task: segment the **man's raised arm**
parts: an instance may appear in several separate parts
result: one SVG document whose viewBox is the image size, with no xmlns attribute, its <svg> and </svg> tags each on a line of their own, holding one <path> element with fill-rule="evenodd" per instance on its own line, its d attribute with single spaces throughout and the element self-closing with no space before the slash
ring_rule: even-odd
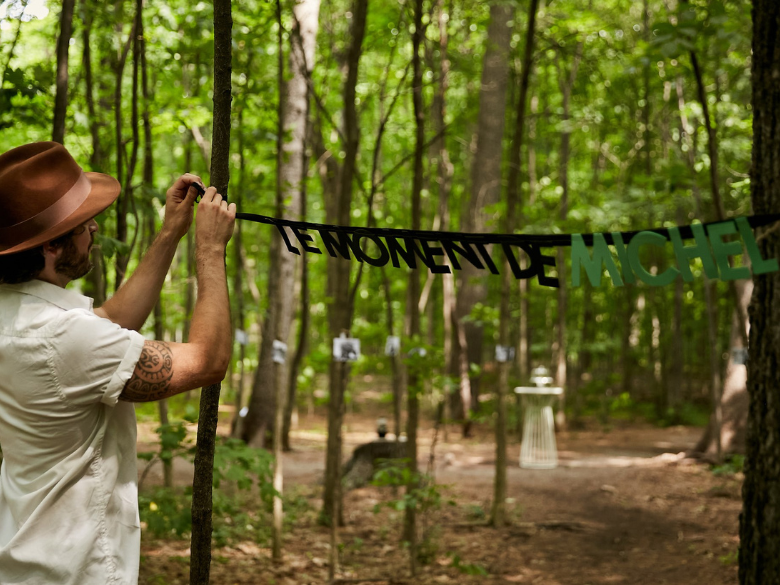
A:
<svg viewBox="0 0 780 585">
<path fill-rule="evenodd" d="M 196 182 L 200 183 L 200 178 L 192 174 L 183 174 L 166 193 L 165 218 L 160 232 L 129 279 L 115 294 L 100 307 L 95 309 L 95 314 L 108 319 L 127 329 L 139 330 L 151 312 L 158 299 L 164 281 L 180 240 L 187 233 L 192 221 L 194 202 L 198 192 L 192 185 Z"/>
<path fill-rule="evenodd" d="M 181 392 L 218 382 L 223 378 L 228 367 L 231 349 L 231 332 L 229 303 L 224 259 L 226 245 L 232 235 L 236 211 L 235 204 L 228 205 L 213 187 L 209 187 L 198 205 L 196 221 L 196 257 L 198 294 L 193 314 L 188 343 L 170 343 L 159 341 L 147 341 L 133 373 L 119 398 L 126 401 L 141 402 L 159 400 Z"/>
</svg>

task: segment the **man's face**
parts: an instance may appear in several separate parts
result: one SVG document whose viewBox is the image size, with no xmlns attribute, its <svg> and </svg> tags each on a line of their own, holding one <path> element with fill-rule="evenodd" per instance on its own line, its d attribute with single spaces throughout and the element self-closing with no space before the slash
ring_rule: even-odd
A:
<svg viewBox="0 0 780 585">
<path fill-rule="evenodd" d="M 66 239 L 61 249 L 61 253 L 55 262 L 55 271 L 73 280 L 77 279 L 85 275 L 92 269 L 93 265 L 91 261 L 90 254 L 94 239 L 94 235 L 97 231 L 99 225 L 92 219 L 73 230 L 71 237 Z"/>
</svg>

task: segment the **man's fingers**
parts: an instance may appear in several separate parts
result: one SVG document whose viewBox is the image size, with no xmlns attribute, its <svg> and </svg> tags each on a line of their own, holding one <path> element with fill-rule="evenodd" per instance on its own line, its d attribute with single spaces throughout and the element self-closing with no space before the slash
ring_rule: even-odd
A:
<svg viewBox="0 0 780 585">
<path fill-rule="evenodd" d="M 201 199 L 201 203 L 208 202 L 212 202 L 217 194 L 216 188 L 212 186 L 207 188 Z"/>
<path fill-rule="evenodd" d="M 172 187 L 173 189 L 183 191 L 187 190 L 193 182 L 197 182 L 202 184 L 201 178 L 195 174 L 189 173 L 185 173 L 177 179 Z"/>
<path fill-rule="evenodd" d="M 193 181 L 189 186 L 184 201 L 187 205 L 192 205 L 197 198 L 201 191 L 196 187 L 197 183 Z"/>
</svg>

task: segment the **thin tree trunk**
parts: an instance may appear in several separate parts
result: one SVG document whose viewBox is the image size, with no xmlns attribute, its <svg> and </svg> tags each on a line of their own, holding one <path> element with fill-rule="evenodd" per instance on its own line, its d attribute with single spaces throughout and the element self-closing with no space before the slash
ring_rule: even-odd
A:
<svg viewBox="0 0 780 585">
<path fill-rule="evenodd" d="M 104 155 L 100 141 L 99 131 L 101 124 L 96 111 L 93 90 L 93 82 L 91 52 L 90 46 L 93 17 L 89 0 L 82 0 L 82 18 L 83 22 L 82 33 L 83 57 L 82 62 L 84 70 L 85 88 L 85 96 L 89 120 L 89 126 L 92 143 L 92 152 L 90 156 L 90 165 L 93 171 L 99 171 L 103 170 Z"/>
<path fill-rule="evenodd" d="M 238 221 L 236 225 L 235 233 L 233 239 L 233 249 L 235 266 L 233 291 L 236 301 L 236 317 L 234 323 L 234 332 L 241 331 L 246 333 L 243 281 L 244 266 L 242 222 Z M 243 432 L 243 418 L 240 414 L 243 406 L 244 383 L 245 371 L 244 363 L 246 351 L 245 338 L 239 338 L 238 383 L 235 388 L 234 411 L 233 421 L 231 423 L 231 436 L 240 438 Z M 237 114 L 237 136 L 239 163 L 238 187 L 235 198 L 237 209 L 241 209 L 243 193 L 245 188 L 246 164 L 243 121 L 243 111 L 245 100 Z"/>
<path fill-rule="evenodd" d="M 525 46 L 522 65 L 514 132 L 510 153 L 506 203 L 507 207 L 503 229 L 504 233 L 512 233 L 522 225 L 520 183 L 526 106 L 534 47 L 535 24 L 538 0 L 531 0 L 529 4 Z M 499 379 L 496 392 L 496 456 L 493 505 L 491 515 L 491 524 L 495 527 L 503 527 L 506 523 L 507 467 L 507 444 L 505 395 L 509 384 L 509 370 L 511 363 L 507 356 L 506 361 L 499 363 Z M 499 324 L 499 344 L 506 348 L 510 347 L 510 297 L 512 289 L 511 272 L 508 258 L 505 259 L 502 275 Z"/>
<path fill-rule="evenodd" d="M 103 171 L 103 156 L 99 133 L 100 122 L 97 117 L 93 93 L 93 84 L 90 43 L 92 20 L 91 12 L 88 0 L 82 0 L 82 19 L 84 23 L 82 28 L 83 62 L 85 85 L 85 94 L 89 119 L 89 125 L 92 142 L 92 151 L 90 157 L 90 170 L 95 171 Z M 86 293 L 93 298 L 96 306 L 100 306 L 105 302 L 106 294 L 106 285 L 103 275 L 103 257 L 99 246 L 94 246 L 91 255 L 93 268 L 86 278 L 87 282 Z"/>
<path fill-rule="evenodd" d="M 718 153 L 716 132 L 711 122 L 705 86 L 700 65 L 695 51 L 691 49 L 690 54 L 691 62 L 697 85 L 697 94 L 702 110 L 702 115 L 708 138 L 707 144 L 710 161 L 709 168 L 712 198 L 717 220 L 722 222 L 725 218 L 725 213 L 719 190 L 718 171 Z M 735 305 L 739 305 L 739 294 L 733 280 L 728 282 L 729 290 Z M 737 316 L 741 320 L 740 331 L 744 332 L 749 329 L 742 313 L 738 311 Z M 747 333 L 743 338 L 743 344 L 748 345 Z"/>
<path fill-rule="evenodd" d="M 780 404 L 777 399 L 777 365 L 780 361 L 780 344 L 777 340 L 777 324 L 780 320 L 780 271 L 754 276 L 754 288 L 750 310 L 750 357 L 747 368 L 747 381 L 750 404 L 747 428 L 747 444 L 742 493 L 743 505 L 740 517 L 739 578 L 740 585 L 757 585 L 780 582 L 780 538 L 780 485 L 777 480 L 780 470 Z M 777 82 L 778 68 L 777 58 L 780 42 L 777 32 L 780 22 L 780 4 L 769 0 L 753 0 L 753 29 L 751 78 L 752 88 L 753 140 L 751 179 L 751 193 L 754 212 L 758 214 L 771 213 L 780 206 L 780 88 Z M 771 229 L 757 235 L 762 258 L 777 258 L 780 254 L 780 235 Z"/>
<path fill-rule="evenodd" d="M 283 504 L 282 498 L 283 488 L 283 463 L 282 432 L 286 392 L 286 387 L 284 383 L 286 359 L 281 361 L 273 360 L 274 399 L 273 404 L 274 417 L 273 432 L 273 449 L 274 457 L 273 484 L 276 491 L 273 500 L 272 557 L 273 562 L 279 564 L 282 560 Z M 281 182 L 286 178 L 283 167 L 284 161 L 285 126 L 287 114 L 286 101 L 288 92 L 284 82 L 284 57 L 282 13 L 281 0 L 276 0 L 276 17 L 278 30 L 277 41 L 277 82 L 279 91 L 277 137 L 277 170 L 276 179 L 277 211 L 282 210 L 285 187 Z M 275 297 L 269 294 L 269 302 L 278 302 L 276 331 L 268 332 L 264 335 L 280 341 L 286 345 L 292 316 L 293 296 L 290 292 L 294 283 L 294 256 L 285 253 L 284 259 L 289 261 L 278 263 L 280 271 L 278 282 L 280 288 L 275 293 Z M 300 190 L 293 194 L 293 200 L 300 206 Z M 292 211 L 299 217 L 301 208 Z M 300 180 L 300 171 L 296 176 Z M 291 160 L 295 159 L 294 152 Z"/>
<path fill-rule="evenodd" d="M 352 15 L 351 39 L 346 58 L 346 77 L 343 89 L 343 115 L 344 157 L 340 170 L 338 198 L 326 208 L 327 222 L 350 226 L 353 188 L 360 134 L 355 103 L 358 69 L 365 32 L 368 7 L 368 0 L 354 0 L 351 11 Z M 340 477 L 341 461 L 341 431 L 344 407 L 344 395 L 349 367 L 343 362 L 337 362 L 332 357 L 330 365 L 329 386 L 328 427 L 325 480 L 321 522 L 331 525 L 342 522 L 341 513 L 344 507 L 340 505 L 342 494 Z M 327 294 L 334 299 L 328 308 L 329 337 L 334 338 L 350 331 L 352 311 L 350 305 L 350 263 L 329 257 Z"/>
<path fill-rule="evenodd" d="M 571 132 L 568 126 L 569 116 L 570 98 L 577 74 L 582 55 L 583 44 L 581 40 L 576 48 L 571 68 L 568 75 L 563 75 L 557 61 L 559 81 L 562 97 L 561 142 L 559 164 L 559 181 L 562 188 L 559 217 L 561 222 L 565 223 L 568 217 L 569 199 L 569 192 L 568 169 L 570 153 L 570 140 Z M 567 357 L 566 334 L 567 293 L 566 278 L 560 278 L 558 292 L 558 309 L 556 365 L 556 381 L 558 386 L 565 388 L 561 400 L 561 405 L 556 414 L 556 422 L 559 428 L 565 427 L 565 390 L 567 383 Z M 558 269 L 562 274 L 565 269 L 565 257 L 563 248 L 558 248 Z"/>
<path fill-rule="evenodd" d="M 436 107 L 433 108 L 435 130 L 439 136 L 437 147 L 438 157 L 438 215 L 440 219 L 440 230 L 447 231 L 450 227 L 450 214 L 449 203 L 454 169 L 450 160 L 446 137 L 447 92 L 449 85 L 449 76 L 450 64 L 448 54 L 449 40 L 447 26 L 447 14 L 451 13 L 451 2 L 445 13 L 443 0 L 437 0 L 439 39 L 439 83 L 437 87 Z M 445 372 L 448 378 L 457 373 L 454 369 L 453 332 L 453 321 L 455 305 L 455 294 L 454 277 L 452 273 L 442 275 L 443 354 L 445 361 Z M 444 440 L 448 439 L 448 422 L 451 418 L 450 408 L 452 389 L 448 381 L 441 411 Z"/>
<path fill-rule="evenodd" d="M 190 585 L 209 585 L 211 554 L 213 464 L 221 383 L 204 388 L 201 395 L 192 501 L 192 525 L 190 579 Z M 214 0 L 214 43 L 213 142 L 211 164 L 211 181 L 224 200 L 228 199 L 231 113 L 232 25 L 231 0 Z"/>
<path fill-rule="evenodd" d="M 117 240 L 123 243 L 127 243 L 127 222 L 128 200 L 130 194 L 126 192 L 125 172 L 124 167 L 126 152 L 124 147 L 122 129 L 122 80 L 128 53 L 135 34 L 136 21 L 134 20 L 128 39 L 121 50 L 114 68 L 115 78 L 114 109 L 115 121 L 116 159 L 117 174 L 116 179 L 124 187 L 117 200 Z M 123 280 L 127 261 L 124 257 L 129 258 L 129 255 L 120 255 L 118 252 L 116 265 L 114 290 L 117 291 Z"/>
<path fill-rule="evenodd" d="M 63 0 L 60 18 L 60 32 L 57 43 L 57 64 L 56 87 L 53 124 L 52 140 L 64 145 L 65 123 L 68 101 L 68 52 L 72 31 L 72 22 L 75 4 L 75 0 Z"/>
<path fill-rule="evenodd" d="M 140 43 L 140 54 L 143 106 L 142 114 L 144 137 L 144 152 L 142 182 L 145 188 L 149 190 L 154 188 L 153 146 L 150 116 L 150 104 L 151 100 L 148 83 L 148 72 L 142 13 L 142 0 L 137 0 L 137 39 Z M 160 294 L 153 310 L 155 339 L 164 340 L 164 322 L 162 308 L 162 294 Z M 165 487 L 173 488 L 173 460 L 163 460 L 163 474 Z M 167 399 L 158 401 L 158 411 L 161 426 L 169 425 Z M 148 226 L 149 246 L 154 239 L 155 231 L 154 211 L 150 211 L 148 218 Z"/>
<path fill-rule="evenodd" d="M 514 6 L 493 1 L 491 7 L 481 79 L 475 155 L 472 164 L 471 192 L 461 222 L 462 232 L 484 232 L 487 226 L 486 208 L 496 204 L 500 198 L 501 164 L 509 69 L 508 64 L 512 29 L 506 23 L 514 18 Z M 460 374 L 469 377 L 469 362 L 481 365 L 483 349 L 483 328 L 474 323 L 464 321 L 476 304 L 485 300 L 487 291 L 484 274 L 469 263 L 465 263 L 459 273 L 456 317 L 463 334 L 455 348 L 459 353 L 457 360 L 461 363 Z M 461 395 L 464 437 L 470 435 L 470 409 L 478 409 L 479 379 L 475 376 L 467 380 L 461 379 Z M 467 391 L 471 396 L 464 396 Z"/>
<path fill-rule="evenodd" d="M 707 320 L 707 333 L 710 369 L 710 387 L 712 406 L 712 410 L 710 422 L 707 428 L 695 450 L 704 452 L 709 451 L 714 447 L 716 459 L 720 460 L 722 456 L 722 446 L 721 442 L 722 432 L 722 387 L 721 366 L 719 356 L 719 345 L 717 331 L 717 306 L 714 297 L 712 284 L 706 277 L 703 285 L 704 289 Z M 688 120 L 685 114 L 682 80 L 678 77 L 676 81 L 676 91 L 678 99 L 678 109 L 680 113 L 681 130 L 688 138 L 688 152 L 686 161 L 694 178 L 692 185 L 696 212 L 698 216 L 702 216 L 704 206 L 698 184 L 695 179 L 696 174 L 695 165 L 695 157 L 696 143 L 689 137 L 695 132 L 693 126 L 689 124 Z"/>
<path fill-rule="evenodd" d="M 415 134 L 414 169 L 411 198 L 412 230 L 421 230 L 421 195 L 423 183 L 423 159 L 425 144 L 422 77 L 423 69 L 420 53 L 425 31 L 423 24 L 423 0 L 415 0 L 414 17 L 414 30 L 412 38 L 413 51 L 412 55 L 413 77 L 412 95 L 415 120 Z M 409 479 L 406 488 L 407 497 L 414 501 L 414 495 L 420 484 L 417 459 L 418 452 L 417 437 L 419 421 L 419 398 L 422 388 L 419 367 L 413 365 L 408 367 L 406 379 L 407 383 L 407 452 Z M 419 338 L 421 332 L 419 299 L 420 295 L 420 273 L 415 270 L 409 270 L 407 305 L 408 328 L 407 334 L 410 339 Z M 409 505 L 405 507 L 404 530 L 404 538 L 409 544 L 410 571 L 412 576 L 416 575 L 417 555 L 417 505 Z"/>
</svg>

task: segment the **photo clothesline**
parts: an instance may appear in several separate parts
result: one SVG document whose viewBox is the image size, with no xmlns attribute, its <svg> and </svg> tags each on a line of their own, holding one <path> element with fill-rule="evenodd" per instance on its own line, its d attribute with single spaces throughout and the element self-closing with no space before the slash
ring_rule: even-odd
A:
<svg viewBox="0 0 780 585">
<path fill-rule="evenodd" d="M 324 254 L 309 231 L 316 231 L 325 250 L 331 257 L 357 260 L 378 267 L 391 263 L 396 268 L 402 263 L 415 270 L 419 262 L 435 274 L 449 274 L 451 269 L 460 270 L 462 262 L 468 262 L 478 269 L 487 269 L 493 274 L 500 274 L 499 268 L 487 249 L 488 245 L 500 245 L 515 279 L 536 278 L 541 286 L 559 287 L 558 277 L 547 275 L 547 268 L 556 268 L 556 256 L 542 254 L 542 248 L 571 247 L 571 285 L 580 287 L 583 268 L 592 286 L 600 286 L 604 271 L 608 273 L 614 287 L 638 281 L 654 286 L 664 286 L 680 277 L 687 282 L 693 279 L 689 264 L 692 259 L 699 258 L 707 278 L 729 280 L 749 278 L 751 274 L 761 274 L 779 270 L 777 259 L 764 259 L 760 254 L 753 229 L 766 226 L 780 220 L 780 214 L 768 214 L 674 227 L 632 231 L 579 234 L 506 234 L 449 232 L 333 225 L 297 221 L 241 212 L 236 214 L 237 219 L 246 220 L 276 226 L 289 253 L 301 255 L 301 248 L 307 253 Z M 642 246 L 663 246 L 668 242 L 672 242 L 678 265 L 669 267 L 659 274 L 653 274 L 642 265 L 639 252 Z M 729 258 L 743 253 L 743 243 L 750 261 L 750 268 L 745 264 L 732 266 Z M 520 261 L 514 248 L 522 250 L 526 257 L 525 267 Z M 363 240 L 370 240 L 374 245 L 370 252 Z M 685 245 L 683 240 L 695 240 L 694 245 Z M 450 265 L 443 263 L 444 256 L 449 259 Z M 728 236 L 738 236 L 741 241 Z"/>
</svg>

